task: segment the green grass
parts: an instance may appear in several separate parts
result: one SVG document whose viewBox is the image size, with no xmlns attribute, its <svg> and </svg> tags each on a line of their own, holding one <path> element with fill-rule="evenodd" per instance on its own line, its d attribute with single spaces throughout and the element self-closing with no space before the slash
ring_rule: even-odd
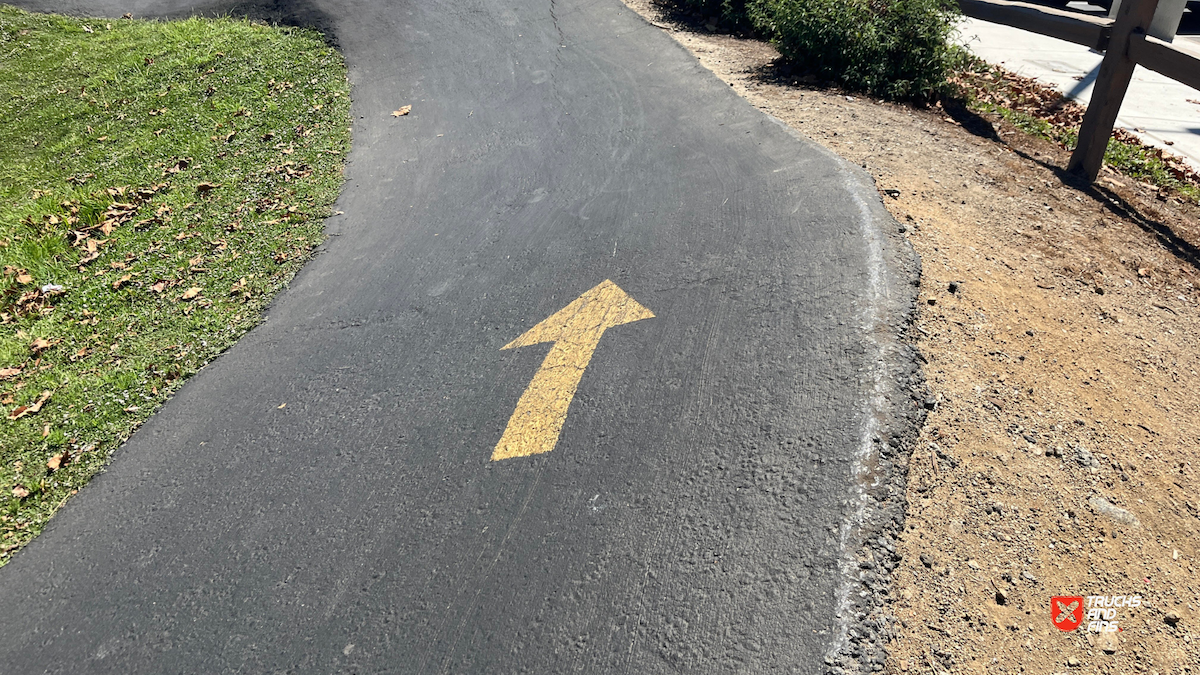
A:
<svg viewBox="0 0 1200 675">
<path fill-rule="evenodd" d="M 112 452 L 186 379 L 257 323 L 262 307 L 288 282 L 322 239 L 322 221 L 340 190 L 342 164 L 349 147 L 349 96 L 344 61 L 312 31 L 261 26 L 246 21 L 192 19 L 176 22 L 86 20 L 32 14 L 0 4 L 0 291 L 0 565 L 39 531 L 58 508 L 108 462 Z"/>
</svg>

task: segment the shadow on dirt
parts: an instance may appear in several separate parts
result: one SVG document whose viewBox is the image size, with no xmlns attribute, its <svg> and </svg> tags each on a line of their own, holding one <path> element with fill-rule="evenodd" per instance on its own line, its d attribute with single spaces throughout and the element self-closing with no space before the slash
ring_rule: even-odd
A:
<svg viewBox="0 0 1200 675">
<path fill-rule="evenodd" d="M 999 143 L 1003 142 L 991 122 L 969 109 L 964 102 L 958 99 L 943 99 L 943 108 L 947 115 L 971 134 Z"/>
<path fill-rule="evenodd" d="M 1034 156 L 1001 140 L 997 139 L 1017 155 L 1031 162 L 1038 164 L 1051 171 L 1064 184 L 1102 203 L 1105 209 L 1115 217 L 1127 220 L 1155 238 L 1160 245 L 1174 257 L 1200 271 L 1200 247 L 1188 240 L 1169 225 L 1148 215 L 1136 205 L 1101 183 L 1091 183 L 1080 173 L 1067 171 L 1064 167 L 1040 156 Z"/>
<path fill-rule="evenodd" d="M 1106 208 L 1115 215 L 1127 219 L 1152 236 L 1170 253 L 1180 260 L 1200 271 L 1200 248 L 1185 239 L 1169 226 L 1142 214 L 1137 207 L 1107 188 L 1097 184 L 1088 190 L 1093 196 L 1106 202 Z"/>
</svg>

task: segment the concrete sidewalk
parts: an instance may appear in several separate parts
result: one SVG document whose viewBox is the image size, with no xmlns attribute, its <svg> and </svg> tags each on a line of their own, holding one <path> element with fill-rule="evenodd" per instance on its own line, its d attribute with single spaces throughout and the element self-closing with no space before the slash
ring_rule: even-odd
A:
<svg viewBox="0 0 1200 675">
<path fill-rule="evenodd" d="M 1088 104 L 1103 55 L 1082 46 L 1009 27 L 967 18 L 960 25 L 958 41 L 978 56 L 1020 75 L 1034 78 L 1063 92 L 1084 105 Z M 1181 156 L 1195 168 L 1200 169 L 1200 92 L 1138 65 L 1116 124 L 1136 133 L 1147 143 Z M 1176 42 L 1189 42 L 1200 50 L 1200 38 L 1184 33 L 1176 37 Z M 1071 3 L 1072 8 L 1097 10 L 1084 3 Z"/>
</svg>

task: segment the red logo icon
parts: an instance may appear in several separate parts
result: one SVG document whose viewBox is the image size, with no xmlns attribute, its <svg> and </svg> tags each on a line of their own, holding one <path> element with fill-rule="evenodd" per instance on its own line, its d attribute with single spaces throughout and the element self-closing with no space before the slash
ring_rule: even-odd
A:
<svg viewBox="0 0 1200 675">
<path fill-rule="evenodd" d="M 1052 621 L 1057 628 L 1064 631 L 1071 631 L 1077 629 L 1082 622 L 1084 614 L 1084 600 L 1082 596 L 1056 596 L 1051 598 L 1051 615 Z"/>
</svg>

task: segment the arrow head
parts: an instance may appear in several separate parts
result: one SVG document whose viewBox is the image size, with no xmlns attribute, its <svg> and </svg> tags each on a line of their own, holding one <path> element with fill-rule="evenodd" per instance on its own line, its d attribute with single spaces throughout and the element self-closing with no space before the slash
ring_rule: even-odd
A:
<svg viewBox="0 0 1200 675">
<path fill-rule="evenodd" d="M 601 334 L 610 327 L 655 317 L 653 313 L 635 300 L 610 280 L 605 280 L 554 314 L 542 321 L 502 348 L 509 349 L 547 342 L 565 341 L 579 343 L 598 341 Z"/>
</svg>

